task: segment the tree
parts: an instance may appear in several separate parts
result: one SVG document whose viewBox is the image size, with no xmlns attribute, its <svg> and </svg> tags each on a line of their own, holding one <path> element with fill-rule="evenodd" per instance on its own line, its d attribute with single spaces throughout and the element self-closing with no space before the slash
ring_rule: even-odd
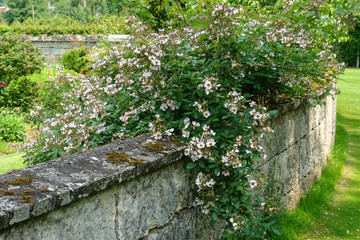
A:
<svg viewBox="0 0 360 240">
<path fill-rule="evenodd" d="M 46 0 L 13 0 L 8 2 L 8 6 L 10 9 L 10 11 L 8 11 L 3 14 L 3 18 L 10 24 L 16 21 L 21 22 L 22 22 L 26 19 L 32 17 L 32 6 L 34 6 L 34 14 L 36 17 L 40 17 L 46 15 L 47 15 L 47 4 Z"/>
<path fill-rule="evenodd" d="M 336 43 L 334 48 L 334 52 L 336 55 L 336 59 L 340 62 L 345 62 L 347 66 L 351 67 L 355 67 L 355 65 L 358 69 L 360 64 L 359 62 L 360 54 L 360 17 L 358 17 L 358 20 L 356 25 L 354 29 L 349 31 L 349 37 L 348 41 L 339 43 Z"/>
<path fill-rule="evenodd" d="M 8 1 L 6 0 L 0 0 L 0 6 L 6 6 Z"/>
</svg>

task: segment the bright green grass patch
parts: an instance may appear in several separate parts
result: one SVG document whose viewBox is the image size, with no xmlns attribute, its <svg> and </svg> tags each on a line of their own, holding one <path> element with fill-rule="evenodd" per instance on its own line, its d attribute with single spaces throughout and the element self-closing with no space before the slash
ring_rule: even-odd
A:
<svg viewBox="0 0 360 240">
<path fill-rule="evenodd" d="M 360 69 L 346 69 L 345 73 L 338 82 L 338 87 L 341 91 L 337 103 L 337 124 L 335 145 L 322 176 L 314 185 L 306 197 L 301 200 L 300 204 L 295 210 L 278 216 L 278 224 L 283 233 L 281 236 L 274 236 L 273 239 L 309 239 L 313 240 L 318 239 L 357 239 L 360 235 L 360 192 L 359 188 L 360 178 Z"/>
<path fill-rule="evenodd" d="M 0 174 L 8 172 L 15 169 L 19 169 L 22 168 L 26 166 L 23 162 L 23 158 L 21 154 L 17 153 L 12 153 L 14 154 L 11 154 L 0 157 Z"/>
<path fill-rule="evenodd" d="M 13 153 L 17 151 L 18 147 L 14 145 L 11 145 L 3 141 L 0 141 L 0 156 Z"/>
</svg>

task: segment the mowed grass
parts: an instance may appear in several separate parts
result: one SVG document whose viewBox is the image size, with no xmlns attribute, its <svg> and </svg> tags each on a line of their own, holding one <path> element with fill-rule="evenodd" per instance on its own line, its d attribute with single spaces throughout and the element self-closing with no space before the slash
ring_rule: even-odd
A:
<svg viewBox="0 0 360 240">
<path fill-rule="evenodd" d="M 336 137 L 334 149 L 328 161 L 328 165 L 324 171 L 321 179 L 316 182 L 309 193 L 295 210 L 278 217 L 279 225 L 283 232 L 281 236 L 274 237 L 273 239 L 282 239 L 286 240 L 295 239 L 317 240 L 328 239 L 360 239 L 360 70 L 348 68 L 341 77 L 338 83 L 338 87 L 341 91 L 337 101 L 337 124 Z"/>
<path fill-rule="evenodd" d="M 19 153 L 12 153 L 14 154 L 10 154 L 3 156 L 0 157 L 0 174 L 2 174 L 10 171 L 15 169 L 19 169 L 24 167 L 26 166 L 23 162 L 23 158 L 21 154 Z"/>
<path fill-rule="evenodd" d="M 23 162 L 23 158 L 21 154 L 17 152 L 19 144 L 10 144 L 0 141 L 0 174 L 2 174 L 12 170 L 22 168 L 26 166 Z"/>
</svg>

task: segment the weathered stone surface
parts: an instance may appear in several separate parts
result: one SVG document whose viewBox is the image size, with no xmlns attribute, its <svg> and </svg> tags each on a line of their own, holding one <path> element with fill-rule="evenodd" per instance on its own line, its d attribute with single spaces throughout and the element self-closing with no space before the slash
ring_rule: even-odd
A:
<svg viewBox="0 0 360 240">
<path fill-rule="evenodd" d="M 179 210 L 190 207 L 193 202 L 193 189 L 194 181 L 191 181 L 191 172 L 184 169 L 184 162 L 178 162 L 158 171 L 135 179 L 126 183 L 119 188 L 117 194 L 118 198 L 117 209 L 117 219 L 118 225 L 117 234 L 119 238 L 124 240 L 131 239 L 138 239 L 147 235 L 151 229 L 163 226 L 169 222 Z"/>
<path fill-rule="evenodd" d="M 43 199 L 33 206 L 31 204 L 21 205 L 15 201 L 14 206 L 6 202 L 6 206 L 10 206 L 9 211 L 18 205 L 21 211 L 15 211 L 14 217 L 9 221 L 14 221 L 12 227 L 3 229 L 0 233 L 0 239 L 87 239 L 91 240 L 104 239 L 116 239 L 120 240 L 137 239 L 147 236 L 156 229 L 166 229 L 165 234 L 157 233 L 164 237 L 168 235 L 173 236 L 188 236 L 191 232 L 190 238 L 174 238 L 178 239 L 205 239 L 209 240 L 217 238 L 225 225 L 220 222 L 213 228 L 209 226 L 209 219 L 196 208 L 191 208 L 194 196 L 194 179 L 196 175 L 184 168 L 185 158 L 180 161 L 169 162 L 163 167 L 154 172 L 142 173 L 138 176 L 134 174 L 125 181 L 121 180 L 114 186 L 105 185 L 100 188 L 94 185 L 87 188 L 88 191 L 77 197 L 82 199 L 74 202 L 74 193 L 69 190 L 62 192 L 63 196 L 60 202 L 51 201 L 51 197 Z M 79 171 L 82 166 L 75 166 L 73 170 L 63 177 L 65 183 L 74 178 L 86 178 L 92 173 Z M 38 178 L 46 179 L 51 175 L 55 175 L 57 179 L 65 169 L 56 169 L 56 163 L 48 164 L 48 172 L 39 172 Z M 98 189 L 97 195 L 86 197 L 91 194 L 92 188 Z M 187 213 L 186 221 L 179 221 L 183 213 Z M 54 184 L 49 189 L 59 187 Z M 56 209 L 58 203 L 63 207 Z M 132 149 L 133 157 L 136 151 Z M 23 221 L 31 217 L 31 220 Z M 14 224 L 22 221 L 22 224 Z M 62 191 L 57 188 L 57 192 Z M 193 220 L 188 223 L 188 219 Z M 177 227 L 177 223 L 182 224 Z M 168 226 L 172 226 L 171 230 Z"/>
<path fill-rule="evenodd" d="M 215 225 L 212 227 L 209 226 L 210 218 L 206 215 L 202 214 L 198 209 L 186 209 L 179 212 L 169 223 L 162 227 L 151 230 L 147 236 L 140 240 L 164 240 L 185 239 L 183 240 L 192 239 L 203 240 L 218 239 L 221 235 L 222 229 L 225 227 L 226 223 L 221 221 L 217 221 Z"/>
<path fill-rule="evenodd" d="M 94 240 L 111 240 L 116 239 L 115 230 L 115 216 L 116 212 L 115 203 L 115 196 L 114 191 L 108 190 L 97 195 L 83 199 L 75 203 L 69 205 L 63 208 L 58 209 L 36 218 L 25 222 L 20 225 L 16 225 L 9 229 L 0 232 L 0 240 L 7 240 L 14 239 L 19 240 L 37 240 L 41 239 L 48 240 L 58 240 L 62 239 L 67 240 L 77 240 L 81 239 Z"/>
<path fill-rule="evenodd" d="M 326 157 L 330 153 L 334 143 L 336 116 L 336 100 L 330 96 L 324 97 L 326 104 L 325 106 L 317 106 L 313 108 L 303 103 L 298 105 L 294 103 L 295 108 L 284 107 L 269 123 L 274 129 L 274 134 L 266 135 L 263 141 L 263 145 L 268 156 L 267 160 L 262 160 L 257 164 L 269 177 L 269 181 L 272 182 L 272 193 L 278 195 L 285 208 L 294 208 L 298 202 L 303 193 L 307 192 L 315 180 L 321 176 L 321 173 L 326 164 Z"/>
<path fill-rule="evenodd" d="M 60 158 L 56 160 L 23 169 L 13 173 L 0 175 L 0 188 L 5 190 L 15 188 L 17 194 L 13 195 L 0 197 L 0 230 L 18 222 L 14 217 L 14 213 L 21 212 L 22 220 L 36 216 L 45 208 L 52 210 L 87 196 L 93 195 L 102 190 L 112 186 L 132 179 L 136 177 L 161 168 L 173 162 L 179 161 L 183 157 L 182 148 L 168 143 L 169 149 L 169 154 L 153 153 L 148 151 L 142 147 L 150 137 L 144 136 L 133 139 L 129 139 L 121 142 L 111 144 L 90 150 L 86 152 Z M 137 167 L 124 164 L 114 165 L 107 161 L 105 153 L 113 151 L 119 151 L 124 152 L 132 156 L 143 160 L 145 162 Z M 6 182 L 11 181 L 18 179 L 27 179 L 31 177 L 31 183 L 14 186 Z M 28 195 L 31 199 L 30 203 L 26 203 L 22 200 L 23 196 L 20 191 L 27 191 L 34 194 Z"/>
</svg>

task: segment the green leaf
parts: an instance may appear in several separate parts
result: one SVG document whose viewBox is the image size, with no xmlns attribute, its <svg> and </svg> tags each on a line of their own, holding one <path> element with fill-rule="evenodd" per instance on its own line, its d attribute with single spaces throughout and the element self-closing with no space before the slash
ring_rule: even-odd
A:
<svg viewBox="0 0 360 240">
<path fill-rule="evenodd" d="M 278 111 L 278 110 L 272 110 L 267 113 L 270 115 L 274 115 L 279 112 Z"/>
<path fill-rule="evenodd" d="M 217 219 L 217 215 L 216 212 L 213 212 L 212 214 L 212 218 L 216 223 Z"/>
<path fill-rule="evenodd" d="M 216 164 L 212 164 L 207 167 L 210 168 L 210 169 L 216 167 Z"/>
<path fill-rule="evenodd" d="M 195 167 L 196 166 L 196 162 L 191 162 L 187 164 L 185 168 L 186 169 L 191 169 Z"/>
<path fill-rule="evenodd" d="M 282 235 L 282 231 L 278 228 L 274 226 L 274 227 L 271 228 L 271 229 L 274 233 L 278 235 Z"/>
<path fill-rule="evenodd" d="M 200 161 L 198 161 L 198 165 L 202 168 L 205 168 L 205 166 L 204 162 Z"/>
</svg>

